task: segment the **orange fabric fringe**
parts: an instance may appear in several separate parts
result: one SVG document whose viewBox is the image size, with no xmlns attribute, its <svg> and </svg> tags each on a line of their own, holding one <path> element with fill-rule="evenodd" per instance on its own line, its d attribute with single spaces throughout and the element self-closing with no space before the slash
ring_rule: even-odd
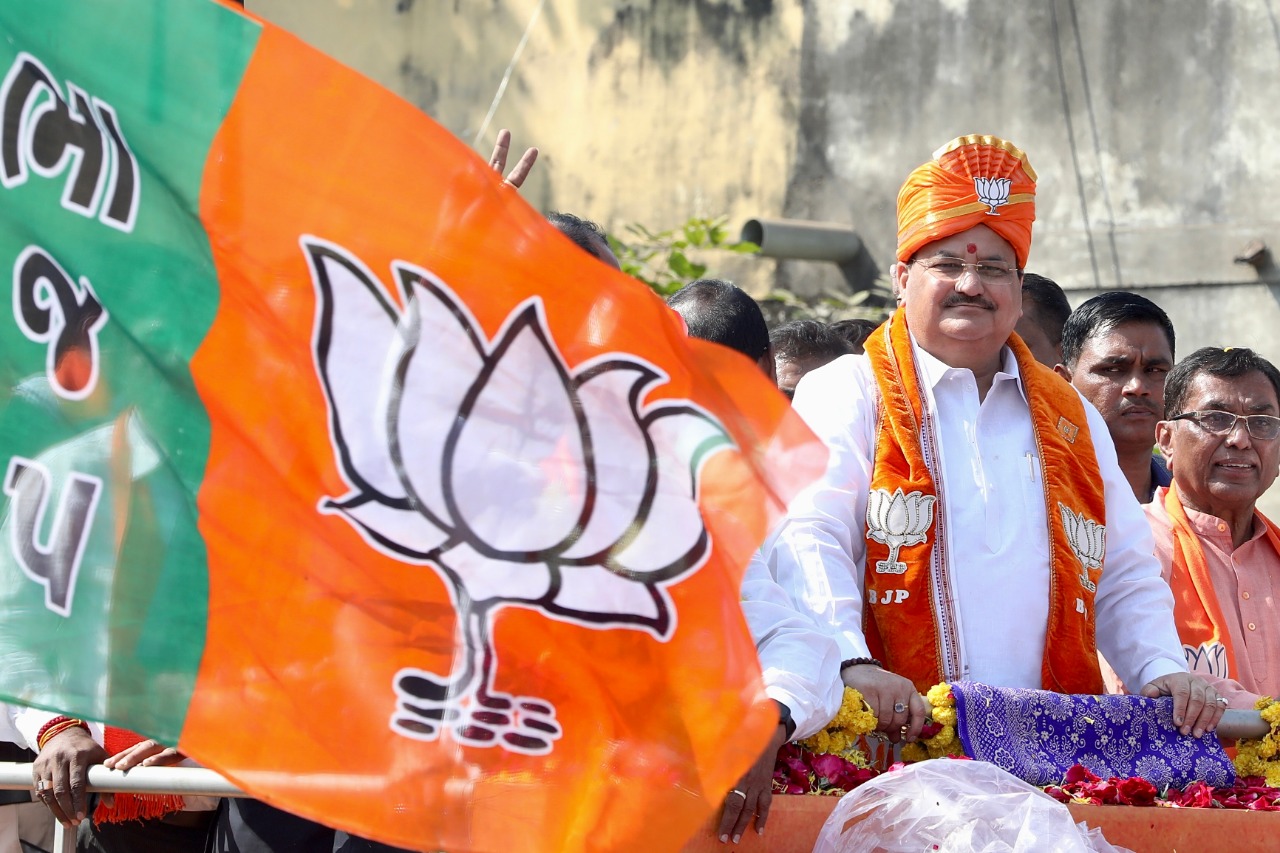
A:
<svg viewBox="0 0 1280 853">
<path fill-rule="evenodd" d="M 183 809 L 186 804 L 182 796 L 171 794 L 141 794 L 115 793 L 113 806 L 108 808 L 100 802 L 93 815 L 94 824 L 140 820 L 155 819 Z M 107 726 L 104 733 L 104 746 L 109 755 L 114 755 L 144 740 L 141 736 L 123 729 Z"/>
</svg>

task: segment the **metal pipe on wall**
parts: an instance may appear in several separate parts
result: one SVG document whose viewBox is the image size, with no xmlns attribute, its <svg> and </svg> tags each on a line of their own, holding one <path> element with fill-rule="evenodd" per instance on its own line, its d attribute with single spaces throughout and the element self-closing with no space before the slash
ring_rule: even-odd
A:
<svg viewBox="0 0 1280 853">
<path fill-rule="evenodd" d="M 785 259 L 825 261 L 843 265 L 855 259 L 863 250 L 863 244 L 856 231 L 847 226 L 836 223 L 783 219 L 749 219 L 742 227 L 740 239 L 760 246 L 762 256 Z"/>
</svg>

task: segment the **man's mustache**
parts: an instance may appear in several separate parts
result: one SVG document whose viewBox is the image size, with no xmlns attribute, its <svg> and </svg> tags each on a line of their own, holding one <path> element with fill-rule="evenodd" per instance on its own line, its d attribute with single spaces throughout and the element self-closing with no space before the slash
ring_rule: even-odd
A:
<svg viewBox="0 0 1280 853">
<path fill-rule="evenodd" d="M 1158 416 L 1163 413 L 1157 410 L 1156 404 L 1138 400 L 1135 400 L 1122 405 L 1120 409 L 1120 414 L 1122 415 L 1130 411 L 1139 410 Z"/>
<path fill-rule="evenodd" d="M 952 293 L 945 298 L 942 304 L 942 308 L 946 308 L 969 305 L 989 310 L 995 310 L 996 306 L 988 299 L 982 296 L 970 297 L 966 295 L 958 293 Z"/>
</svg>

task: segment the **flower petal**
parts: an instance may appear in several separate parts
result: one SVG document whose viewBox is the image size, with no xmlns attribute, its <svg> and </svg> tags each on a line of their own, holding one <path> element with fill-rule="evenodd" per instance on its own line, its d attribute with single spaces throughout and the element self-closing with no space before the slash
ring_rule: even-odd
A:
<svg viewBox="0 0 1280 853">
<path fill-rule="evenodd" d="M 919 535 L 919 525 L 921 517 L 921 509 L 923 502 L 923 495 L 914 493 L 905 500 L 906 513 L 905 534 L 909 537 L 915 537 Z"/>
<path fill-rule="evenodd" d="M 895 493 L 886 514 L 885 529 L 895 538 L 905 536 L 910 529 L 909 525 L 907 501 L 900 487 Z"/>
<path fill-rule="evenodd" d="M 452 527 L 442 489 L 445 444 L 467 394 L 480 374 L 484 361 L 481 342 L 473 320 L 446 285 L 424 271 L 398 265 L 397 270 L 405 293 L 408 317 L 406 338 L 397 355 L 398 377 L 394 410 L 388 413 L 392 449 L 406 490 L 430 519 Z"/>
<path fill-rule="evenodd" d="M 356 259 L 335 246 L 311 237 L 303 237 L 301 241 L 317 292 L 317 311 L 314 335 L 317 365 L 331 419 L 331 434 L 344 479 L 357 491 L 391 500 L 404 499 L 405 493 L 390 456 L 384 417 L 397 354 L 403 345 L 400 315 L 376 277 Z"/>
<path fill-rule="evenodd" d="M 354 524 L 368 542 L 377 549 L 413 559 L 424 560 L 448 540 L 449 534 L 432 524 L 420 513 L 411 509 L 402 509 L 353 495 L 341 502 L 325 501 L 321 506 L 321 511 L 341 514 Z"/>
<path fill-rule="evenodd" d="M 568 566 L 561 570 L 561 585 L 548 609 L 586 623 L 600 623 L 602 627 L 616 626 L 620 623 L 630 623 L 652 629 L 661 639 L 666 637 L 670 624 L 670 610 L 664 595 L 650 586 L 613 573 L 601 566 Z"/>
<path fill-rule="evenodd" d="M 589 475 L 584 440 L 585 417 L 581 415 L 568 375 L 541 325 L 536 307 L 531 304 L 505 330 L 458 413 L 458 421 L 445 448 L 445 496 L 453 517 L 474 547 L 497 558 L 538 560 L 555 551 L 581 524 L 586 512 Z"/>
<path fill-rule="evenodd" d="M 519 562 L 491 559 L 463 543 L 451 548 L 442 559 L 443 567 L 457 578 L 461 586 L 473 602 L 497 599 L 512 601 L 534 601 L 542 599 L 552 590 L 552 571 L 545 563 Z"/>
<path fill-rule="evenodd" d="M 867 507 L 867 523 L 869 528 L 878 529 L 883 528 L 882 519 L 882 504 L 886 493 L 881 489 L 872 489 L 869 493 Z"/>
<path fill-rule="evenodd" d="M 686 406 L 667 406 L 646 416 L 647 429 L 656 449 L 658 475 L 653 499 L 634 538 L 611 557 L 607 564 L 612 571 L 634 575 L 643 575 L 653 580 L 683 573 L 706 557 L 709 541 L 697 502 L 699 470 L 713 453 L 734 447 L 731 440 L 719 425 L 707 415 Z"/>
<path fill-rule="evenodd" d="M 642 503 L 654 480 L 654 451 L 641 425 L 638 405 L 645 386 L 659 377 L 654 371 L 636 363 L 612 362 L 596 367 L 579 386 L 577 392 L 590 434 L 591 469 L 595 475 L 593 499 L 588 509 L 590 515 L 578 538 L 561 556 L 565 559 L 587 558 L 605 553 L 622 538 L 636 521 Z"/>
</svg>

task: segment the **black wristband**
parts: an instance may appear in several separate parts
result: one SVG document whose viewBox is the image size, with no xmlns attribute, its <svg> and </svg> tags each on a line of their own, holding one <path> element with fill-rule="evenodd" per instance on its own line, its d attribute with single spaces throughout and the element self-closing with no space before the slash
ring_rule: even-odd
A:
<svg viewBox="0 0 1280 853">
<path fill-rule="evenodd" d="M 784 703 L 777 699 L 774 700 L 779 712 L 779 721 L 785 728 L 785 736 L 786 742 L 790 742 L 795 730 L 796 726 L 791 714 L 790 708 Z"/>
<path fill-rule="evenodd" d="M 854 658 L 843 660 L 840 665 L 840 671 L 852 666 L 865 665 L 873 665 L 877 667 L 883 668 L 883 664 L 880 660 L 870 657 L 862 657 L 860 658 Z"/>
</svg>

